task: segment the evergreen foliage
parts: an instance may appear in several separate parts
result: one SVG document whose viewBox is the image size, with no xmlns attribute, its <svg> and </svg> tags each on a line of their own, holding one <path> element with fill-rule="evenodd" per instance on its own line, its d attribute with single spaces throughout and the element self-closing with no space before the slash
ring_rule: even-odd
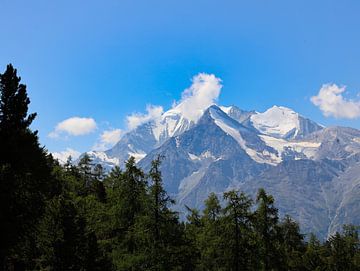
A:
<svg viewBox="0 0 360 271">
<path fill-rule="evenodd" d="M 28 114 L 28 106 L 30 102 L 26 90 L 26 86 L 20 83 L 21 78 L 17 76 L 17 72 L 12 65 L 8 65 L 6 71 L 0 75 L 0 142 L 1 146 L 0 157 L 0 225 L 1 229 L 0 234 L 0 265 L 16 266 L 21 265 L 27 251 L 32 251 L 30 247 L 35 241 L 27 239 L 30 236 L 34 237 L 35 228 L 37 221 L 44 211 L 45 204 L 45 200 L 51 197 L 56 191 L 57 185 L 53 182 L 51 177 L 52 171 L 52 160 L 45 150 L 40 146 L 38 141 L 37 132 L 31 131 L 30 125 L 37 114 Z"/>
</svg>

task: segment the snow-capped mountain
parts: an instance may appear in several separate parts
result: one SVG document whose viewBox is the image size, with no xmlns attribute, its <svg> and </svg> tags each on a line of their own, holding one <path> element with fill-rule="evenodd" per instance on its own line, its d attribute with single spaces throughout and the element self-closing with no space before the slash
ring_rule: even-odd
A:
<svg viewBox="0 0 360 271">
<path fill-rule="evenodd" d="M 290 109 L 285 107 L 274 106 L 262 113 L 255 113 L 250 116 L 250 120 L 253 126 L 258 130 L 264 134 L 270 136 L 278 138 L 291 139 L 295 139 L 303 137 L 312 132 L 323 129 L 322 127 L 314 122 L 301 116 L 297 113 Z"/>
<path fill-rule="evenodd" d="M 184 117 L 178 107 L 176 107 L 167 111 L 158 119 L 152 120 L 137 127 L 124 135 L 119 142 L 110 149 L 102 152 L 100 151 L 92 151 L 87 153 L 95 162 L 102 164 L 105 168 L 110 169 L 116 166 L 123 166 L 124 162 L 132 155 L 138 162 L 142 159 L 152 150 L 158 147 L 171 137 L 176 136 L 191 128 L 194 124 L 194 122 Z M 98 158 L 102 156 L 102 160 Z"/>
<path fill-rule="evenodd" d="M 198 208 L 203 208 L 203 202 L 211 191 L 220 195 L 225 191 L 231 189 L 240 189 L 253 196 L 261 186 L 274 195 L 281 214 L 289 214 L 300 222 L 305 232 L 313 231 L 323 238 L 336 230 L 344 223 L 360 224 L 360 176 L 360 135 L 360 131 L 352 128 L 336 127 L 323 127 L 288 108 L 275 106 L 262 113 L 242 110 L 234 106 L 227 107 L 212 105 L 202 113 L 201 118 L 196 121 L 189 120 L 176 107 L 164 113 L 160 118 L 141 125 L 124 135 L 114 147 L 104 152 L 91 152 L 90 156 L 110 170 L 115 165 L 122 165 L 130 156 L 134 156 L 143 170 L 148 170 L 153 159 L 159 154 L 165 157 L 162 164 L 162 170 L 165 188 L 178 203 L 173 207 L 184 216 L 185 205 Z"/>
<path fill-rule="evenodd" d="M 233 119 L 232 124 L 226 124 L 219 118 L 218 123 L 225 129 L 236 138 L 239 142 L 243 141 L 241 136 L 236 135 L 236 130 L 240 124 L 256 133 L 262 134 L 261 139 L 269 148 L 260 152 L 255 151 L 242 143 L 248 154 L 260 163 L 268 163 L 272 164 L 280 162 L 284 153 L 294 150 L 293 154 L 297 153 L 301 155 L 303 153 L 311 155 L 311 151 L 317 144 L 303 142 L 297 143 L 289 143 L 288 140 L 293 139 L 299 139 L 315 131 L 321 130 L 323 127 L 310 120 L 303 117 L 289 108 L 274 106 L 263 113 L 259 113 L 255 111 L 244 111 L 235 106 L 224 107 L 220 105 L 219 110 L 229 118 Z M 124 135 L 120 141 L 112 148 L 103 152 L 89 152 L 88 154 L 95 160 L 103 163 L 106 168 L 111 168 L 115 165 L 122 166 L 124 162 L 131 156 L 135 157 L 136 161 L 140 161 L 152 150 L 160 146 L 168 139 L 175 136 L 180 135 L 194 126 L 195 122 L 186 118 L 181 112 L 179 105 L 167 111 L 158 119 L 150 121 L 141 125 Z M 219 115 L 214 109 L 212 114 Z M 98 157 L 102 157 L 102 161 L 98 159 Z M 234 124 L 237 128 L 233 128 Z"/>
</svg>

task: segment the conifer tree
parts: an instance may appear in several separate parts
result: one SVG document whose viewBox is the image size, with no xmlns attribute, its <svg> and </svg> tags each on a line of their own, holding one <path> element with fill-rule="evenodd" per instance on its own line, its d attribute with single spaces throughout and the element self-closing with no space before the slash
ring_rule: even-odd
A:
<svg viewBox="0 0 360 271">
<path fill-rule="evenodd" d="M 201 221 L 202 228 L 198 236 L 198 241 L 197 242 L 201 253 L 200 266 L 201 270 L 218 270 L 224 267 L 224 256 L 225 256 L 223 252 L 225 247 L 223 244 L 225 243 L 223 239 L 224 237 L 223 231 L 222 210 L 219 200 L 215 193 L 211 193 L 205 201 L 205 207 Z"/>
<path fill-rule="evenodd" d="M 266 193 L 264 189 L 259 189 L 256 201 L 258 205 L 257 209 L 255 213 L 255 227 L 258 239 L 259 244 L 260 270 L 270 270 L 274 269 L 276 270 L 279 266 L 279 262 L 281 258 L 279 254 L 278 239 L 278 211 L 274 204 L 274 198 Z"/>
<path fill-rule="evenodd" d="M 107 204 L 110 205 L 109 212 L 112 220 L 111 225 L 112 252 L 111 252 L 114 264 L 119 270 L 136 270 L 141 269 L 144 262 L 144 258 L 137 231 L 139 227 L 138 222 L 144 216 L 146 200 L 146 182 L 144 173 L 136 165 L 135 159 L 132 156 L 126 163 L 123 173 L 117 167 L 112 171 L 110 175 L 105 181 L 111 188 L 109 192 L 109 199 Z"/>
<path fill-rule="evenodd" d="M 252 205 L 252 201 L 243 193 L 233 190 L 224 193 L 224 199 L 228 202 L 224 210 L 226 221 L 226 228 L 225 232 L 229 233 L 228 238 L 226 238 L 227 243 L 230 248 L 227 253 L 230 259 L 229 270 L 239 271 L 240 270 L 247 270 L 251 265 L 251 250 L 249 242 L 249 239 L 251 231 L 251 215 L 250 208 Z"/>
<path fill-rule="evenodd" d="M 200 214 L 199 210 L 185 206 L 187 210 L 188 214 L 186 218 L 185 228 L 184 230 L 185 234 L 185 238 L 188 240 L 187 249 L 189 253 L 190 257 L 187 258 L 192 262 L 193 269 L 196 266 L 202 265 L 201 255 L 203 254 L 200 243 L 200 235 L 203 231 L 203 224 L 201 220 L 202 218 Z"/>
<path fill-rule="evenodd" d="M 152 165 L 149 173 L 149 177 L 151 182 L 150 188 L 149 201 L 150 212 L 149 213 L 150 231 L 152 235 L 151 253 L 152 265 L 152 270 L 168 270 L 182 264 L 181 261 L 182 256 L 179 252 L 178 249 L 183 247 L 182 230 L 181 226 L 180 226 L 177 214 L 169 208 L 174 202 L 167 194 L 163 187 L 162 177 L 160 172 L 161 156 L 152 161 Z"/>
<path fill-rule="evenodd" d="M 337 232 L 328 239 L 325 245 L 327 250 L 327 262 L 329 270 L 358 270 L 359 266 L 357 266 L 353 259 L 360 247 L 358 235 L 358 228 L 349 225 L 345 225 L 342 234 Z"/>
<path fill-rule="evenodd" d="M 314 234 L 310 234 L 309 240 L 307 244 L 306 251 L 302 257 L 302 261 L 303 269 L 308 271 L 317 270 L 325 270 L 326 268 L 322 253 L 323 253 L 323 249 L 320 242 L 316 237 Z"/>
<path fill-rule="evenodd" d="M 0 180 L 0 219 L 1 223 L 0 240 L 0 266 L 4 265 L 5 261 L 10 261 L 10 265 L 21 261 L 19 253 L 14 252 L 23 247 L 25 243 L 34 243 L 26 240 L 35 230 L 36 223 L 43 211 L 45 199 L 51 196 L 56 186 L 52 184 L 51 171 L 52 160 L 38 142 L 37 132 L 31 131 L 30 126 L 32 122 L 35 118 L 36 114 L 28 114 L 28 108 L 30 101 L 27 95 L 26 86 L 20 83 L 21 78 L 17 76 L 17 72 L 10 63 L 5 72 L 0 75 Z M 10 256 L 10 250 L 12 250 L 15 256 Z"/>
<path fill-rule="evenodd" d="M 303 269 L 302 258 L 303 253 L 304 254 L 305 250 L 305 246 L 303 241 L 304 237 L 300 232 L 300 227 L 290 216 L 286 215 L 282 221 L 279 226 L 279 231 L 281 235 L 281 251 L 284 257 L 282 264 L 283 269 L 290 270 L 299 270 L 299 271 Z"/>
<path fill-rule="evenodd" d="M 77 164 L 79 172 L 82 176 L 82 180 L 81 184 L 83 187 L 83 192 L 85 195 L 89 193 L 90 189 L 90 185 L 91 186 L 94 179 L 93 173 L 92 172 L 92 168 L 93 166 L 91 157 L 86 153 L 80 158 L 78 165 Z"/>
<path fill-rule="evenodd" d="M 64 194 L 50 200 L 47 206 L 45 214 L 39 226 L 40 229 L 37 241 L 41 255 L 37 265 L 42 269 L 59 270 L 104 270 L 101 263 L 96 237 L 93 232 L 86 230 L 86 219 L 79 213 L 78 208 L 73 200 Z"/>
</svg>

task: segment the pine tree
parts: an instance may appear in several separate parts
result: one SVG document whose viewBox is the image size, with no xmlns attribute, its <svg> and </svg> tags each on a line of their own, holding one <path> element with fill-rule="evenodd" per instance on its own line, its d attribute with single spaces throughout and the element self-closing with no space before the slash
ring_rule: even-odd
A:
<svg viewBox="0 0 360 271">
<path fill-rule="evenodd" d="M 257 201 L 258 206 L 255 215 L 255 228 L 258 238 L 259 246 L 260 270 L 275 270 L 279 267 L 281 259 L 279 253 L 278 230 L 278 211 L 274 204 L 274 198 L 266 193 L 264 189 L 259 189 L 257 196 Z"/>
<path fill-rule="evenodd" d="M 149 222 L 151 237 L 151 249 L 150 253 L 151 257 L 151 270 L 169 270 L 179 268 L 184 262 L 185 251 L 183 250 L 184 246 L 183 229 L 179 223 L 177 214 L 169 208 L 174 202 L 167 194 L 163 187 L 162 177 L 160 172 L 161 156 L 152 161 L 152 165 L 149 174 L 150 182 L 151 180 L 149 199 Z"/>
<path fill-rule="evenodd" d="M 64 194 L 50 200 L 47 206 L 45 214 L 39 226 L 40 229 L 37 241 L 41 255 L 37 266 L 41 269 L 60 270 L 104 270 L 101 260 L 95 234 L 91 231 L 87 231 L 85 218 L 81 215 L 73 199 Z"/>
<path fill-rule="evenodd" d="M 299 271 L 303 270 L 302 257 L 305 251 L 305 246 L 303 242 L 304 236 L 300 232 L 300 228 L 298 224 L 290 216 L 286 216 L 282 221 L 279 226 L 279 231 L 281 235 L 281 251 L 284 256 L 284 260 L 282 264 L 284 270 L 299 270 Z"/>
<path fill-rule="evenodd" d="M 11 133 L 16 130 L 21 131 L 27 130 L 32 122 L 36 118 L 36 113 L 28 114 L 28 105 L 31 103 L 27 95 L 26 86 L 20 83 L 21 78 L 17 76 L 17 72 L 10 63 L 4 73 L 0 75 L 0 88 L 1 92 L 0 111 L 0 125 L 3 130 Z"/>
<path fill-rule="evenodd" d="M 302 260 L 303 270 L 311 271 L 316 270 L 325 270 L 325 263 L 323 262 L 322 253 L 322 249 L 320 241 L 318 240 L 314 234 L 311 234 L 308 241 L 305 254 L 302 256 Z"/>
<path fill-rule="evenodd" d="M 93 174 L 96 179 L 100 181 L 102 181 L 104 178 L 105 173 L 104 170 L 103 166 L 100 164 L 96 164 L 94 168 L 94 172 Z"/>
<path fill-rule="evenodd" d="M 91 157 L 86 153 L 80 158 L 78 165 L 77 165 L 79 173 L 83 176 L 82 177 L 81 184 L 83 188 L 82 189 L 83 191 L 81 192 L 85 195 L 87 195 L 90 191 L 91 190 L 90 188 L 95 178 L 94 177 L 92 172 L 92 168 L 93 166 Z"/>
<path fill-rule="evenodd" d="M 251 225 L 251 216 L 250 208 L 252 205 L 252 201 L 243 193 L 239 193 L 238 191 L 232 190 L 224 193 L 224 199 L 228 202 L 224 210 L 226 221 L 226 231 L 228 235 L 226 239 L 228 246 L 231 250 L 228 253 L 230 257 L 230 263 L 229 270 L 239 271 L 240 270 L 247 270 L 251 265 L 251 249 L 249 239 L 250 241 Z"/>
<path fill-rule="evenodd" d="M 190 270 L 197 270 L 195 267 L 201 265 L 201 256 L 203 252 L 199 243 L 200 235 L 203 230 L 203 224 L 201 220 L 201 216 L 199 210 L 185 206 L 187 210 L 188 214 L 186 218 L 185 229 L 184 228 L 185 233 L 185 237 L 188 241 L 187 246 L 187 250 L 189 254 L 188 260 L 191 262 L 192 268 L 187 268 Z"/>
<path fill-rule="evenodd" d="M 342 234 L 337 232 L 328 239 L 325 245 L 327 252 L 327 257 L 328 269 L 336 271 L 341 270 L 348 270 L 350 271 L 355 270 L 359 270 L 359 268 L 353 260 L 356 254 L 359 250 L 360 245 L 358 235 L 358 228 L 349 225 L 345 225 L 344 229 Z"/>
<path fill-rule="evenodd" d="M 118 168 L 113 170 L 105 181 L 106 185 L 110 188 L 108 200 L 109 209 L 111 220 L 110 224 L 111 226 L 110 231 L 112 251 L 110 252 L 112 256 L 114 264 L 118 270 L 139 270 L 145 261 L 139 240 L 142 236 L 138 236 L 139 224 L 144 215 L 146 202 L 146 183 L 145 174 L 136 165 L 135 159 L 132 157 L 126 162 L 125 169 L 122 173 Z"/>
<path fill-rule="evenodd" d="M 38 141 L 37 132 L 31 131 L 30 125 L 37 114 L 28 114 L 28 106 L 30 101 L 27 95 L 26 86 L 20 83 L 21 78 L 17 76 L 17 72 L 10 63 L 5 72 L 0 75 L 0 165 L 0 219 L 1 223 L 0 240 L 0 266 L 3 266 L 5 261 L 10 261 L 10 265 L 20 261 L 22 256 L 15 252 L 21 250 L 26 244 L 34 243 L 27 239 L 34 230 L 36 223 L 44 208 L 44 200 L 52 195 L 55 185 L 52 184 L 51 171 L 52 159 L 40 145 Z"/>
<path fill-rule="evenodd" d="M 205 208 L 203 212 L 203 216 L 201 218 L 201 224 L 202 226 L 199 233 L 198 232 L 197 241 L 201 255 L 200 264 L 200 270 L 219 270 L 224 267 L 225 263 L 224 258 L 224 244 L 225 242 L 223 232 L 222 209 L 218 198 L 215 193 L 211 193 L 205 201 Z"/>
</svg>

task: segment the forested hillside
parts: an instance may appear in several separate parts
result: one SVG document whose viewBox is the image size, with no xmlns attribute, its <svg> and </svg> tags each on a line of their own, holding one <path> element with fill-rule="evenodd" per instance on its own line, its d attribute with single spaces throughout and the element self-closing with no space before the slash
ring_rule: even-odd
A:
<svg viewBox="0 0 360 271">
<path fill-rule="evenodd" d="M 164 190 L 162 176 L 160 171 L 161 155 L 154 159 L 148 172 L 144 172 L 136 165 L 134 157 L 128 160 L 124 169 L 116 167 L 107 175 L 100 165 L 93 165 L 89 156 L 84 155 L 78 164 L 74 165 L 71 160 L 62 166 L 40 145 L 36 131 L 31 131 L 30 126 L 37 114 L 28 114 L 29 101 L 25 85 L 21 84 L 15 68 L 8 64 L 6 71 L 0 75 L 0 145 L 0 270 L 360 270 L 360 246 L 357 226 L 345 225 L 342 232 L 337 233 L 325 240 L 319 240 L 310 233 L 306 235 L 301 232 L 301 226 L 289 217 L 279 218 L 275 199 L 261 188 L 254 199 L 239 191 L 234 190 L 225 192 L 220 200 L 215 194 L 209 194 L 205 202 L 205 209 L 201 212 L 188 205 L 189 215 L 185 221 L 179 221 L 179 214 L 172 210 L 173 201 Z"/>
</svg>

